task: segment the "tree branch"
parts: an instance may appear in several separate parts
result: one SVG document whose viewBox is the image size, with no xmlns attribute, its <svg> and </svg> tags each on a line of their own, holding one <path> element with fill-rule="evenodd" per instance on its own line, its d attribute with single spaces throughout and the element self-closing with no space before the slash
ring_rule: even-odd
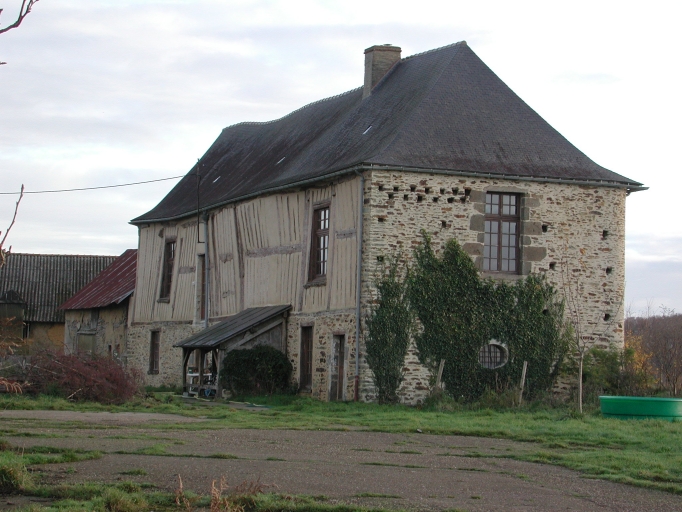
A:
<svg viewBox="0 0 682 512">
<path fill-rule="evenodd" d="M 6 27 L 0 29 L 0 34 L 6 32 L 15 28 L 19 27 L 25 17 L 30 13 L 33 5 L 40 0 L 22 0 L 22 4 L 16 20 L 11 24 Z M 0 16 L 2 13 L 3 9 L 0 9 Z"/>
<path fill-rule="evenodd" d="M 4 236 L 0 242 L 0 269 L 6 262 L 6 256 L 11 252 L 11 247 L 5 251 L 4 245 L 8 235 L 11 229 L 15 223 L 18 211 L 19 206 L 24 194 L 24 186 L 22 183 L 19 198 L 16 203 L 13 217 L 11 222 L 9 226 L 6 230 Z M 0 235 L 2 235 L 1 231 Z"/>
</svg>

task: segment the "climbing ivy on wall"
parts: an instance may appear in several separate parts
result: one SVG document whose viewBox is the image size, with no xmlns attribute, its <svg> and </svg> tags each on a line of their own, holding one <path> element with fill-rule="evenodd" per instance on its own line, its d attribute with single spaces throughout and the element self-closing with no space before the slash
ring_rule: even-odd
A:
<svg viewBox="0 0 682 512">
<path fill-rule="evenodd" d="M 378 284 L 379 304 L 372 313 L 367 349 L 368 361 L 375 375 L 385 372 L 390 360 L 392 369 L 402 364 L 410 340 L 398 336 L 400 328 L 412 333 L 414 318 L 418 319 L 419 326 L 414 337 L 421 362 L 435 372 L 441 360 L 446 360 L 442 379 L 448 393 L 463 400 L 475 400 L 487 389 L 503 391 L 519 384 L 524 360 L 528 362 L 525 390 L 531 396 L 551 388 L 567 350 L 568 340 L 563 317 L 563 304 L 552 287 L 542 276 L 532 275 L 512 283 L 481 279 L 472 261 L 455 240 L 447 242 L 441 255 L 435 255 L 428 236 L 424 235 L 424 240 L 415 250 L 413 262 L 403 283 L 398 279 L 395 264 Z M 509 352 L 509 362 L 500 368 L 488 370 L 479 364 L 479 349 L 493 339 L 504 344 Z M 381 354 L 376 346 L 377 355 L 370 358 L 370 346 L 384 343 Z M 385 346 L 385 341 L 400 339 L 400 343 Z"/>
<path fill-rule="evenodd" d="M 374 382 L 377 389 L 377 398 L 380 403 L 389 403 L 397 401 L 397 390 L 403 379 L 403 367 L 412 334 L 414 323 L 413 315 L 407 301 L 405 283 L 399 279 L 398 272 L 397 259 L 393 259 L 388 265 L 384 274 L 377 280 L 376 284 L 378 295 L 378 305 L 372 309 L 369 317 L 366 322 L 368 331 L 366 342 L 366 359 L 373 373 Z"/>
</svg>

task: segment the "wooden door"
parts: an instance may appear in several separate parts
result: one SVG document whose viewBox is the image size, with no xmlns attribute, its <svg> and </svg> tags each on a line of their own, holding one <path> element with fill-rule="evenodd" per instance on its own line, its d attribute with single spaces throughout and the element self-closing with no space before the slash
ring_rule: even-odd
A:
<svg viewBox="0 0 682 512">
<path fill-rule="evenodd" d="M 345 347 L 345 335 L 336 335 L 333 337 L 330 379 L 330 390 L 329 401 L 340 401 L 344 399 L 345 377 L 344 363 Z"/>
</svg>

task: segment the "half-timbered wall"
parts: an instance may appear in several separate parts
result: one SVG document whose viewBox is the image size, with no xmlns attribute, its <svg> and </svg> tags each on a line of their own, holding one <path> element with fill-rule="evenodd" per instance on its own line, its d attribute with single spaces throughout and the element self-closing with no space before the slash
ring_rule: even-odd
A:
<svg viewBox="0 0 682 512">
<path fill-rule="evenodd" d="M 354 311 L 356 300 L 356 262 L 357 256 L 356 233 L 359 178 L 354 177 L 302 190 L 264 196 L 210 211 L 208 219 L 208 241 L 204 244 L 204 223 L 193 218 L 177 222 L 157 223 L 140 227 L 136 291 L 129 337 L 130 352 L 136 355 L 127 359 L 144 371 L 148 363 L 145 359 L 151 331 L 160 331 L 162 351 L 168 347 L 163 338 L 178 340 L 174 330 L 186 334 L 200 330 L 203 325 L 200 313 L 201 281 L 199 255 L 206 252 L 209 263 L 209 321 L 213 323 L 250 307 L 286 304 L 293 306 L 289 316 L 295 320 L 300 315 L 323 315 L 342 311 L 344 315 Z M 313 210 L 319 203 L 330 203 L 329 252 L 326 280 L 308 283 Z M 177 242 L 170 296 L 168 300 L 159 299 L 165 243 L 172 240 Z M 160 375 L 150 375 L 147 381 L 167 384 L 175 370 L 164 371 L 162 360 Z M 316 336 L 331 340 L 340 328 L 324 327 L 324 321 L 316 329 Z M 179 356 L 166 359 L 166 365 L 182 364 Z M 319 386 L 327 386 L 326 381 L 318 378 Z M 177 368 L 177 380 L 181 379 L 181 369 Z"/>
</svg>

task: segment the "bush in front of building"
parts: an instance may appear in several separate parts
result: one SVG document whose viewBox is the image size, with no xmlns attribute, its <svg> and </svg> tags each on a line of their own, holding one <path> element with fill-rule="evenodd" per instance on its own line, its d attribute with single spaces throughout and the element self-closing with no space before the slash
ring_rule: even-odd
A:
<svg viewBox="0 0 682 512">
<path fill-rule="evenodd" d="M 23 387 L 27 393 L 50 395 L 77 401 L 92 401 L 104 404 L 121 404 L 131 399 L 140 389 L 140 378 L 134 371 L 125 368 L 117 361 L 110 357 L 87 354 L 64 355 L 45 352 L 31 358 L 31 365 L 26 379 L 28 383 Z"/>
<path fill-rule="evenodd" d="M 246 394 L 272 394 L 284 392 L 290 388 L 289 384 L 292 371 L 292 366 L 286 355 L 272 347 L 264 345 L 260 345 L 251 349 L 232 350 L 224 357 L 221 379 L 227 386 L 233 394 L 241 395 Z"/>
</svg>

